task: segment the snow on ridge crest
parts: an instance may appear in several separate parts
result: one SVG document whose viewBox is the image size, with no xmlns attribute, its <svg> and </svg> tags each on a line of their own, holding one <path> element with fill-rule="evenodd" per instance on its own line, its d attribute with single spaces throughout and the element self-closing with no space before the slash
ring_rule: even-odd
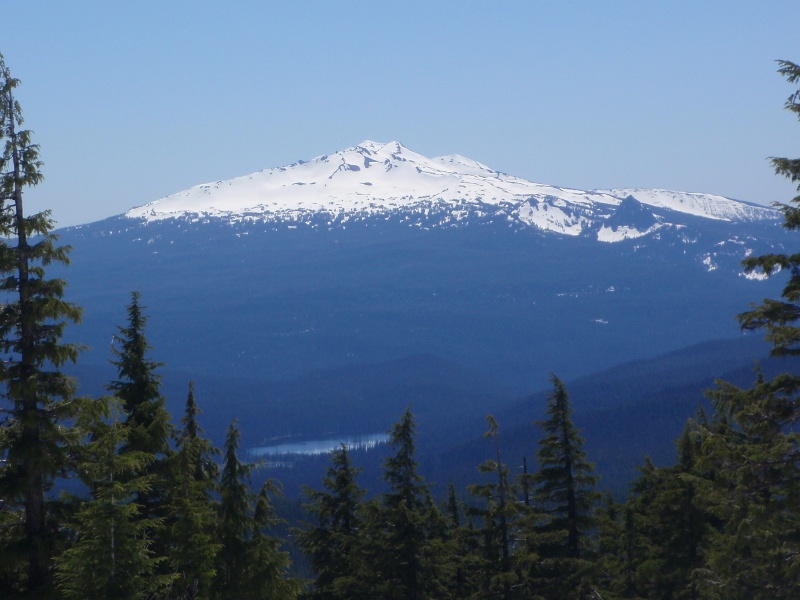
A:
<svg viewBox="0 0 800 600">
<path fill-rule="evenodd" d="M 778 218 L 778 214 L 775 209 L 711 194 L 673 191 L 658 189 L 626 189 L 597 190 L 604 193 L 623 198 L 631 195 L 643 204 L 658 208 L 663 208 L 706 218 L 721 220 L 757 220 Z"/>
<path fill-rule="evenodd" d="M 397 141 L 383 143 L 366 140 L 358 145 L 330 154 L 228 180 L 202 184 L 128 211 L 125 217 L 150 221 L 174 218 L 214 217 L 234 221 L 257 219 L 268 221 L 297 221 L 321 212 L 338 218 L 349 215 L 375 215 L 414 210 L 426 204 L 436 208 L 448 207 L 463 212 L 465 205 L 483 213 L 486 208 L 506 213 L 522 224 L 570 235 L 578 235 L 613 212 L 629 194 L 642 204 L 657 209 L 666 209 L 713 219 L 732 220 L 757 220 L 774 217 L 776 210 L 713 195 L 655 190 L 623 189 L 586 191 L 540 184 L 499 172 L 479 162 L 457 154 L 428 158 L 409 149 Z M 626 237 L 636 234 L 630 230 Z"/>
</svg>

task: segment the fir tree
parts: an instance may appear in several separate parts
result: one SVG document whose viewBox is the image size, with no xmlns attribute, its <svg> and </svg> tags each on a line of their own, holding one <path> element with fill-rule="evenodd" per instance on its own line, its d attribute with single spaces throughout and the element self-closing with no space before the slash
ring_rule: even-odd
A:
<svg viewBox="0 0 800 600">
<path fill-rule="evenodd" d="M 297 597 L 302 587 L 300 581 L 289 576 L 290 562 L 289 554 L 281 550 L 282 540 L 269 534 L 281 521 L 276 514 L 269 496 L 279 492 L 279 487 L 273 480 L 269 480 L 262 486 L 257 498 L 253 514 L 253 527 L 252 536 L 249 542 L 248 559 L 249 565 L 246 584 L 247 594 L 240 597 L 244 600 L 291 600 Z"/>
<path fill-rule="evenodd" d="M 166 544 L 170 567 L 177 576 L 170 590 L 170 596 L 184 600 L 197 600 L 211 597 L 211 587 L 215 573 L 215 558 L 220 547 L 213 534 L 216 518 L 215 505 L 211 496 L 219 470 L 212 457 L 219 452 L 202 435 L 202 431 L 197 422 L 198 409 L 195 401 L 193 383 L 190 382 L 182 428 L 177 441 L 177 449 L 170 462 L 170 478 L 173 483 L 166 508 Z"/>
<path fill-rule="evenodd" d="M 179 449 L 186 448 L 191 450 L 188 454 L 193 459 L 195 470 L 194 477 L 195 481 L 215 482 L 219 476 L 219 467 L 215 459 L 220 453 L 218 448 L 214 447 L 210 441 L 202 436 L 204 432 L 198 423 L 198 416 L 202 413 L 196 402 L 194 390 L 194 382 L 190 381 L 188 385 L 188 392 L 184 415 L 181 420 L 182 428 L 177 440 Z"/>
<path fill-rule="evenodd" d="M 173 453 L 170 443 L 174 432 L 163 398 L 160 393 L 160 378 L 155 370 L 162 364 L 152 361 L 148 356 L 150 347 L 145 334 L 147 319 L 143 312 L 139 292 L 133 292 L 131 302 L 127 308 L 127 326 L 118 326 L 118 334 L 114 336 L 112 351 L 115 357 L 111 362 L 117 367 L 118 379 L 106 386 L 122 403 L 129 432 L 120 453 L 141 452 L 153 455 L 146 472 L 153 478 L 147 489 L 137 493 L 137 504 L 141 507 L 138 514 L 140 519 L 158 524 L 162 527 L 170 527 L 170 522 L 166 520 L 172 487 L 170 469 Z M 154 532 L 155 542 L 153 549 L 159 555 L 166 555 L 169 551 L 166 545 L 168 537 L 167 531 L 160 529 Z M 170 564 L 166 562 L 159 564 L 160 574 L 171 573 Z"/>
<path fill-rule="evenodd" d="M 764 299 L 760 305 L 754 306 L 748 311 L 738 315 L 741 326 L 747 330 L 765 329 L 767 333 L 765 338 L 773 344 L 772 354 L 777 356 L 792 355 L 800 355 L 800 327 L 796 324 L 800 316 L 800 254 L 768 254 L 759 256 L 746 258 L 743 262 L 746 272 L 759 271 L 769 275 L 780 272 L 789 272 L 789 278 L 782 291 L 782 300 L 774 299 Z M 774 203 L 784 214 L 784 227 L 789 230 L 800 230 L 800 194 L 786 204 Z M 794 182 L 800 182 L 800 159 L 776 158 L 770 159 L 777 175 L 783 176 Z M 787 78 L 788 83 L 800 83 L 800 65 L 787 61 L 778 61 L 779 67 L 778 72 Z M 800 117 L 800 88 L 788 97 L 785 108 Z"/>
<path fill-rule="evenodd" d="M 800 436 L 795 429 L 797 421 L 795 375 L 784 374 L 767 381 L 760 374 L 753 388 L 745 389 L 720 381 L 711 394 L 718 414 L 703 430 L 703 442 L 700 463 L 708 473 L 708 487 L 704 495 L 710 513 L 722 522 L 721 528 L 713 534 L 703 569 L 697 576 L 704 594 L 712 598 L 794 598 L 800 596 Z"/>
<path fill-rule="evenodd" d="M 635 561 L 637 557 L 634 541 L 633 512 L 629 506 L 619 504 L 609 493 L 597 511 L 595 517 L 597 527 L 595 559 L 599 592 L 600 597 L 636 599 L 641 597 L 636 593 L 635 576 Z"/>
<path fill-rule="evenodd" d="M 246 569 L 247 557 L 247 543 L 252 531 L 252 515 L 248 484 L 253 465 L 242 464 L 238 457 L 240 434 L 235 420 L 229 425 L 224 446 L 223 466 L 218 489 L 220 497 L 218 508 L 218 536 L 221 546 L 217 561 L 215 586 L 219 597 L 237 598 L 236 591 Z"/>
<path fill-rule="evenodd" d="M 153 477 L 144 474 L 152 454 L 134 451 L 118 454 L 119 447 L 126 443 L 129 426 L 121 421 L 114 400 L 102 399 L 83 409 L 78 423 L 90 438 L 80 452 L 78 474 L 91 492 L 91 499 L 82 503 L 76 517 L 77 540 L 57 560 L 59 586 L 65 598 L 80 600 L 91 598 L 140 599 L 165 590 L 173 576 L 156 574 L 156 568 L 165 558 L 153 555 L 151 533 L 154 522 L 137 519 L 140 508 L 135 499 L 138 494 L 147 491 Z"/>
<path fill-rule="evenodd" d="M 456 554 L 458 550 L 457 540 L 454 536 L 448 518 L 433 499 L 430 489 L 425 489 L 425 500 L 424 525 L 426 541 L 422 549 L 422 556 L 424 587 L 425 597 L 446 600 L 457 598 L 455 585 L 457 572 L 461 562 L 461 557 Z"/>
<path fill-rule="evenodd" d="M 242 463 L 238 457 L 240 435 L 235 420 L 228 428 L 224 450 L 224 462 L 219 484 L 218 527 L 218 536 L 221 546 L 217 560 L 214 598 L 244 600 L 290 600 L 296 597 L 300 587 L 297 581 L 288 577 L 289 556 L 280 550 L 278 540 L 266 534 L 265 529 L 275 524 L 275 517 L 267 496 L 272 484 L 266 482 L 254 504 L 248 485 L 253 465 Z"/>
<path fill-rule="evenodd" d="M 432 532 L 431 523 L 437 520 L 437 515 L 431 513 L 428 498 L 428 487 L 419 473 L 415 453 L 415 421 L 409 407 L 390 431 L 390 441 L 396 453 L 385 460 L 384 477 L 391 487 L 381 498 L 380 503 L 368 503 L 365 507 L 365 534 L 370 541 L 367 569 L 371 578 L 369 589 L 375 598 L 419 600 L 425 598 L 443 598 L 454 571 L 448 553 L 436 555 L 431 548 L 443 550 Z"/>
<path fill-rule="evenodd" d="M 305 488 L 305 494 L 310 500 L 304 506 L 315 522 L 300 533 L 300 543 L 316 574 L 312 597 L 327 600 L 356 598 L 362 585 L 357 579 L 360 569 L 357 563 L 359 535 L 363 535 L 362 529 L 361 504 L 365 491 L 355 482 L 359 470 L 352 465 L 346 448 L 343 444 L 339 449 L 334 450 L 331 456 L 331 464 L 323 480 L 324 492 Z"/>
<path fill-rule="evenodd" d="M 482 507 L 472 509 L 473 514 L 481 517 L 483 521 L 482 537 L 483 545 L 483 578 L 482 586 L 484 594 L 499 598 L 507 599 L 511 597 L 511 587 L 519 581 L 511 565 L 511 527 L 513 519 L 518 513 L 518 507 L 515 501 L 515 491 L 510 481 L 509 468 L 502 462 L 499 441 L 499 425 L 491 414 L 486 417 L 489 428 L 484 437 L 491 439 L 494 447 L 494 458 L 486 461 L 477 467 L 479 471 L 496 477 L 496 481 L 470 486 L 471 493 L 482 500 Z"/>
<path fill-rule="evenodd" d="M 120 347 L 111 347 L 116 357 L 112 362 L 117 368 L 119 379 L 109 384 L 108 389 L 121 399 L 127 416 L 126 421 L 131 427 L 131 434 L 125 450 L 150 452 L 158 458 L 168 454 L 171 429 L 169 423 L 169 415 L 165 408 L 164 400 L 160 392 L 160 377 L 155 371 L 162 364 L 151 360 L 148 356 L 150 347 L 145 334 L 145 327 L 148 319 L 143 313 L 139 292 L 133 292 L 131 302 L 127 308 L 128 318 L 126 327 L 118 327 L 119 334 L 114 336 Z"/>
<path fill-rule="evenodd" d="M 416 600 L 423 598 L 423 581 L 422 548 L 425 543 L 424 521 L 424 507 L 425 487 L 415 457 L 415 423 L 411 410 L 407 409 L 399 422 L 390 430 L 390 442 L 395 448 L 395 454 L 386 459 L 384 477 L 391 489 L 382 498 L 381 521 L 389 526 L 383 532 L 382 540 L 385 544 L 379 556 L 380 560 L 376 570 L 384 588 L 381 592 L 387 594 L 386 598 L 404 598 Z"/>
<path fill-rule="evenodd" d="M 463 507 L 456 494 L 455 487 L 451 482 L 448 487 L 448 495 L 444 510 L 447 526 L 445 537 L 451 549 L 452 561 L 451 570 L 453 571 L 448 588 L 451 598 L 467 598 L 478 586 L 475 581 L 482 566 L 475 541 L 477 537 L 473 527 L 466 526 L 462 521 Z"/>
<path fill-rule="evenodd" d="M 21 525 L 20 544 L 5 548 L 4 552 L 23 551 L 27 564 L 27 582 L 22 584 L 30 596 L 45 595 L 51 587 L 51 560 L 55 525 L 50 524 L 46 493 L 67 463 L 65 452 L 70 430 L 67 424 L 76 411 L 72 399 L 74 383 L 58 370 L 63 363 L 76 360 L 80 347 L 60 342 L 67 323 L 79 321 L 81 312 L 78 307 L 63 300 L 65 281 L 45 278 L 45 267 L 54 262 L 68 263 L 68 248 L 56 246 L 48 211 L 26 217 L 23 204 L 23 191 L 43 180 L 38 145 L 31 143 L 31 131 L 22 129 L 22 111 L 14 93 L 20 81 L 14 79 L 0 54 L 0 139 L 4 142 L 0 159 L 0 284 L 3 299 L 0 311 L 0 380 L 4 388 L 4 419 L 0 436 L 0 455 L 5 461 L 0 471 L 0 498 L 4 511 L 20 510 L 20 515 L 11 517 L 11 522 Z"/>
<path fill-rule="evenodd" d="M 592 489 L 599 479 L 593 473 L 593 465 L 587 461 L 583 447 L 583 441 L 573 423 L 568 395 L 564 385 L 554 374 L 551 379 L 554 389 L 547 403 L 547 419 L 537 422 L 544 432 L 537 454 L 539 468 L 532 478 L 535 483 L 534 504 L 544 517 L 528 534 L 533 537 L 539 558 L 530 574 L 536 592 L 546 597 L 582 597 L 588 593 L 588 571 L 591 564 L 587 552 L 587 536 L 594 525 L 593 512 L 599 494 Z"/>
<path fill-rule="evenodd" d="M 800 434 L 796 431 L 800 416 L 800 374 L 788 372 L 768 380 L 760 372 L 755 383 L 750 389 L 743 389 L 726 382 L 719 382 L 711 395 L 715 410 L 715 418 L 703 427 L 700 462 L 707 473 L 709 510 L 723 523 L 715 535 L 703 569 L 696 574 L 703 593 L 712 598 L 792 598 L 800 596 Z M 775 356 L 800 356 L 800 254 L 768 254 L 744 259 L 746 271 L 760 270 L 770 276 L 781 271 L 789 274 L 780 299 L 767 299 L 738 316 L 742 328 L 748 330 L 764 329 Z M 778 204 L 784 215 L 784 228 L 791 230 L 800 229 L 800 195 L 785 204 Z M 796 182 L 800 181 L 800 159 L 772 158 L 776 173 Z M 779 60 L 779 72 L 792 84 L 800 83 L 800 65 Z M 786 101 L 785 107 L 800 118 L 800 90 L 796 90 Z"/>
<path fill-rule="evenodd" d="M 648 598 L 679 599 L 694 599 L 698 597 L 694 576 L 697 569 L 702 566 L 703 548 L 711 530 L 711 519 L 703 507 L 705 501 L 697 491 L 702 487 L 695 475 L 693 462 L 679 462 L 675 467 L 657 467 L 648 459 L 640 469 L 641 474 L 634 483 L 627 505 L 625 536 L 624 588 Z M 685 432 L 680 439 L 681 444 L 688 439 Z"/>
</svg>

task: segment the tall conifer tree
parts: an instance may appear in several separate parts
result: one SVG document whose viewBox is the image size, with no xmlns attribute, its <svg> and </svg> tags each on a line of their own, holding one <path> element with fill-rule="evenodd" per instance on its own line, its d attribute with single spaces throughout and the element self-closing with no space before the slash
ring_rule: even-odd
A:
<svg viewBox="0 0 800 600">
<path fill-rule="evenodd" d="M 270 481 L 265 484 L 256 498 L 250 493 L 248 483 L 254 465 L 242 463 L 238 457 L 240 434 L 235 421 L 229 426 L 225 441 L 223 466 L 218 489 L 220 497 L 218 508 L 218 537 L 221 547 L 217 557 L 214 598 L 244 600 L 292 600 L 299 592 L 298 582 L 288 576 L 289 556 L 279 549 L 279 541 L 267 534 L 266 530 L 275 524 L 275 516 L 267 495 L 270 490 L 275 491 Z"/>
<path fill-rule="evenodd" d="M 229 425 L 224 446 L 223 466 L 218 489 L 220 497 L 218 508 L 218 536 L 221 546 L 217 561 L 215 587 L 220 598 L 237 598 L 237 586 L 242 582 L 246 568 L 247 556 L 247 542 L 251 534 L 252 526 L 252 510 L 248 485 L 252 466 L 244 464 L 238 459 L 238 450 L 240 442 L 240 434 L 235 420 Z"/>
<path fill-rule="evenodd" d="M 554 374 L 551 379 L 554 388 L 547 405 L 547 419 L 538 422 L 545 436 L 540 439 L 537 455 L 539 468 L 532 478 L 535 483 L 534 503 L 544 517 L 529 534 L 534 537 L 539 559 L 531 574 L 537 592 L 547 597 L 578 598 L 587 593 L 587 572 L 590 565 L 587 554 L 587 534 L 594 524 L 593 512 L 600 495 L 593 489 L 599 478 L 593 474 L 593 466 L 586 458 L 582 439 L 573 423 L 568 393 L 563 383 Z"/>
<path fill-rule="evenodd" d="M 482 507 L 473 509 L 473 513 L 482 517 L 484 525 L 482 530 L 483 548 L 483 586 L 485 594 L 504 599 L 510 598 L 512 585 L 517 585 L 517 577 L 512 567 L 511 558 L 511 529 L 514 517 L 518 514 L 515 490 L 511 482 L 509 469 L 501 459 L 498 422 L 491 414 L 486 417 L 489 428 L 484 437 L 491 439 L 494 447 L 494 458 L 483 462 L 478 468 L 480 472 L 492 475 L 494 480 L 481 484 L 470 486 L 471 493 L 482 499 Z"/>
<path fill-rule="evenodd" d="M 391 488 L 382 497 L 380 503 L 370 502 L 365 505 L 365 534 L 370 543 L 368 569 L 372 578 L 370 590 L 374 596 L 387 599 L 420 600 L 424 598 L 444 598 L 448 585 L 455 573 L 447 553 L 436 537 L 437 526 L 432 526 L 441 514 L 431 513 L 427 484 L 419 473 L 416 459 L 415 420 L 409 407 L 390 431 L 390 441 L 396 452 L 385 460 L 384 478 Z"/>
<path fill-rule="evenodd" d="M 278 518 L 270 498 L 270 494 L 280 493 L 280 486 L 273 480 L 268 480 L 262 486 L 256 499 L 253 514 L 252 536 L 249 542 L 248 561 L 249 565 L 245 586 L 247 590 L 246 595 L 241 596 L 242 600 L 294 600 L 303 588 L 299 580 L 288 575 L 291 564 L 290 555 L 281 549 L 282 540 L 270 534 L 282 520 Z"/>
<path fill-rule="evenodd" d="M 390 442 L 395 448 L 395 454 L 386 459 L 384 477 L 390 485 L 390 491 L 383 496 L 383 508 L 385 521 L 391 524 L 387 531 L 387 542 L 391 555 L 383 557 L 383 572 L 392 596 L 417 600 L 423 597 L 423 589 L 421 555 L 425 539 L 423 526 L 424 494 L 423 478 L 418 473 L 418 464 L 415 458 L 415 422 L 411 411 L 407 408 L 400 421 L 391 429 Z"/>
<path fill-rule="evenodd" d="M 219 452 L 202 435 L 202 430 L 197 422 L 199 411 L 195 399 L 193 382 L 190 382 L 182 428 L 177 440 L 177 450 L 170 460 L 169 477 L 172 483 L 166 508 L 166 546 L 171 570 L 178 576 L 172 586 L 170 596 L 182 600 L 199 600 L 211 597 L 211 587 L 215 573 L 215 558 L 220 547 L 214 534 L 216 520 L 215 505 L 211 495 L 216 483 L 218 468 L 212 457 Z"/>
<path fill-rule="evenodd" d="M 65 281 L 45 278 L 45 267 L 53 262 L 68 263 L 68 248 L 56 246 L 49 211 L 28 216 L 24 212 L 23 191 L 43 180 L 38 145 L 31 142 L 31 131 L 23 129 L 22 109 L 14 94 L 20 81 L 14 79 L 0 54 L 0 140 L 3 144 L 0 159 L 0 281 L 2 300 L 0 311 L 0 383 L 4 388 L 6 417 L 0 435 L 0 456 L 6 461 L 0 472 L 0 500 L 6 509 L 21 506 L 22 545 L 27 561 L 27 581 L 24 585 L 31 596 L 46 594 L 51 585 L 51 559 L 54 527 L 50 525 L 46 495 L 56 477 L 66 466 L 65 446 L 69 429 L 66 425 L 75 412 L 73 382 L 58 370 L 64 362 L 76 360 L 80 347 L 60 342 L 65 326 L 80 319 L 81 309 L 63 300 Z"/>
<path fill-rule="evenodd" d="M 365 491 L 357 484 L 356 477 L 360 470 L 352 465 L 347 448 L 343 445 L 332 453 L 327 475 L 323 478 L 324 492 L 305 488 L 305 494 L 310 500 L 305 506 L 315 522 L 300 533 L 300 542 L 316 574 L 312 597 L 327 600 L 344 600 L 357 597 L 363 587 L 358 573 L 364 569 L 359 563 L 358 555 L 359 537 L 364 535 L 361 512 L 361 504 Z"/>
<path fill-rule="evenodd" d="M 800 435 L 797 428 L 800 418 L 800 373 L 787 372 L 768 379 L 760 371 L 752 388 L 743 389 L 726 382 L 719 382 L 711 394 L 716 413 L 714 420 L 704 427 L 700 463 L 713 477 L 707 495 L 711 512 L 724 522 L 708 553 L 705 568 L 697 575 L 702 590 L 708 597 L 741 598 L 747 597 L 800 598 Z M 743 263 L 747 271 L 759 270 L 769 275 L 779 272 L 789 273 L 780 299 L 767 299 L 738 316 L 742 328 L 748 330 L 764 329 L 774 356 L 800 356 L 800 254 L 776 254 L 746 258 Z M 778 204 L 784 215 L 784 228 L 791 230 L 800 230 L 800 195 L 785 204 Z M 800 183 L 800 159 L 772 158 L 776 173 Z M 792 84 L 800 83 L 800 64 L 779 60 L 779 72 Z M 800 92 L 800 88 L 789 96 L 784 106 L 800 118 Z"/>
<path fill-rule="evenodd" d="M 91 493 L 91 499 L 82 501 L 76 515 L 76 542 L 57 559 L 59 587 L 65 598 L 80 600 L 91 598 L 140 599 L 164 591 L 175 576 L 156 573 L 157 566 L 166 560 L 163 556 L 155 556 L 151 547 L 154 522 L 137 518 L 141 507 L 136 501 L 137 495 L 147 491 L 153 478 L 145 474 L 153 455 L 135 450 L 119 455 L 118 450 L 125 443 L 130 427 L 120 419 L 118 400 L 105 398 L 88 405 L 80 414 L 79 425 L 89 438 L 80 450 L 78 474 Z"/>
<path fill-rule="evenodd" d="M 128 318 L 126 326 L 119 326 L 111 349 L 115 357 L 111 362 L 117 367 L 118 378 L 106 387 L 121 401 L 125 415 L 125 423 L 128 428 L 126 443 L 121 447 L 120 453 L 146 453 L 152 456 L 147 468 L 147 474 L 152 478 L 147 489 L 137 492 L 138 518 L 159 526 L 154 533 L 155 541 L 153 548 L 158 555 L 167 555 L 167 532 L 160 529 L 171 524 L 166 518 L 168 514 L 171 494 L 174 490 L 170 468 L 173 463 L 174 452 L 171 446 L 174 431 L 160 391 L 160 377 L 155 370 L 162 364 L 149 359 L 150 348 L 145 332 L 147 318 L 144 314 L 139 292 L 133 292 L 127 311 Z M 169 561 L 159 564 L 159 573 L 166 574 L 171 572 Z"/>
<path fill-rule="evenodd" d="M 627 504 L 626 543 L 625 586 L 629 591 L 635 590 L 644 597 L 657 598 L 693 599 L 699 597 L 694 579 L 696 570 L 702 565 L 702 551 L 711 530 L 711 519 L 703 506 L 708 500 L 701 498 L 697 490 L 705 488 L 696 474 L 695 464 L 689 445 L 695 443 L 690 439 L 694 434 L 693 425 L 688 425 L 678 442 L 680 460 L 674 467 L 657 467 L 648 459 L 640 469 L 641 474 L 635 481 Z"/>
<path fill-rule="evenodd" d="M 116 357 L 112 362 L 117 368 L 119 378 L 108 385 L 108 389 L 121 399 L 127 415 L 126 421 L 131 427 L 130 439 L 124 449 L 129 450 L 149 452 L 160 458 L 168 454 L 171 429 L 164 401 L 160 391 L 160 377 L 155 370 L 163 364 L 152 360 L 148 356 L 151 348 L 145 333 L 145 328 L 148 318 L 144 315 L 139 292 L 133 292 L 127 310 L 127 326 L 118 328 L 119 332 L 114 339 L 120 345 L 112 347 Z"/>
</svg>

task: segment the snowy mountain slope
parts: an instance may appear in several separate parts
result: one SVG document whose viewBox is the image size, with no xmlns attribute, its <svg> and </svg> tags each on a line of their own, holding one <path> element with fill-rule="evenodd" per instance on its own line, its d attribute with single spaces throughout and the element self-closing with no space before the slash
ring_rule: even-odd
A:
<svg viewBox="0 0 800 600">
<path fill-rule="evenodd" d="M 727 198 L 722 196 L 710 194 L 680 192 L 655 189 L 638 189 L 629 188 L 625 189 L 597 190 L 598 193 L 607 194 L 622 198 L 632 196 L 642 203 L 657 208 L 664 208 L 679 212 L 707 218 L 731 221 L 752 221 L 781 218 L 776 210 L 752 203 Z"/>
<path fill-rule="evenodd" d="M 124 217 L 149 222 L 175 218 L 193 221 L 215 219 L 232 222 L 310 223 L 332 227 L 338 224 L 373 218 L 413 215 L 408 224 L 431 227 L 470 223 L 475 217 L 574 236 L 585 235 L 607 243 L 647 235 L 664 226 L 680 224 L 681 215 L 734 222 L 779 220 L 779 213 L 773 209 L 707 194 L 631 189 L 584 191 L 535 183 L 496 171 L 474 160 L 458 155 L 427 158 L 408 149 L 398 142 L 380 143 L 365 141 L 358 145 L 335 153 L 225 181 L 203 184 L 128 211 Z M 625 223 L 614 225 L 606 223 L 620 208 L 629 195 L 648 209 L 652 223 L 642 230 Z"/>
</svg>

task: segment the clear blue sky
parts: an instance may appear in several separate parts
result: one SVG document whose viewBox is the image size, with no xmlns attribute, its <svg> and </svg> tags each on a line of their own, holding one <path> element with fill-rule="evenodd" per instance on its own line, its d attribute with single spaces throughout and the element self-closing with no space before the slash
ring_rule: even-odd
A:
<svg viewBox="0 0 800 600">
<path fill-rule="evenodd" d="M 543 183 L 582 188 L 647 187 L 709 192 L 756 202 L 788 201 L 795 193 L 792 184 L 773 175 L 766 156 L 800 156 L 800 123 L 781 107 L 793 88 L 775 73 L 775 58 L 800 62 L 800 4 L 797 0 L 512 2 L 443 1 L 401 2 L 138 1 L 134 2 L 3 0 L 0 48 L 13 74 L 23 82 L 18 95 L 45 162 L 45 182 L 26 196 L 30 209 L 52 208 L 60 226 L 95 221 L 200 183 L 229 178 L 339 150 L 365 140 L 397 140 L 427 157 L 458 152 L 502 171 Z"/>
</svg>

